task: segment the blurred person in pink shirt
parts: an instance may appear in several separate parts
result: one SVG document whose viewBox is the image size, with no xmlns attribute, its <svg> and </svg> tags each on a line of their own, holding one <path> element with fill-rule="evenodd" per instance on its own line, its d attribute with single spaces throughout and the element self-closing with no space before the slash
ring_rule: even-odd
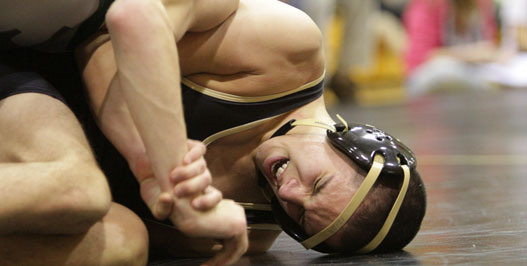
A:
<svg viewBox="0 0 527 266">
<path fill-rule="evenodd" d="M 410 0 L 403 15 L 403 20 L 408 38 L 407 46 L 404 57 L 406 65 L 408 91 L 410 96 L 417 96 L 433 91 L 472 89 L 484 89 L 489 86 L 479 77 L 477 67 L 478 63 L 493 61 L 496 56 L 496 42 L 497 30 L 494 5 L 492 0 Z"/>
</svg>

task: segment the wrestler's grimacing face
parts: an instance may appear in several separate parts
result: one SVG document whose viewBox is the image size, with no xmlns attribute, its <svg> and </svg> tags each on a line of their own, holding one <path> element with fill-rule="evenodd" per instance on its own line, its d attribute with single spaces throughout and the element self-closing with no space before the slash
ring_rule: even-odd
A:
<svg viewBox="0 0 527 266">
<path fill-rule="evenodd" d="M 296 132 L 291 132 L 286 135 L 270 139 L 260 145 L 256 151 L 255 160 L 258 168 L 262 171 L 286 213 L 302 226 L 308 235 L 312 235 L 320 231 L 337 217 L 354 194 L 362 179 L 353 163 L 327 141 L 325 133 L 322 129 L 319 134 Z"/>
</svg>

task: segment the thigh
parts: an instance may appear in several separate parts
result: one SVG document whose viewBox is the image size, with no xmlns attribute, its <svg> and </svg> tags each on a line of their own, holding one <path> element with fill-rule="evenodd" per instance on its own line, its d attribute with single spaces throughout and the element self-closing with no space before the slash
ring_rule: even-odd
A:
<svg viewBox="0 0 527 266">
<path fill-rule="evenodd" d="M 15 72 L 3 68 L 0 72 L 0 142 L 0 190 L 4 204 L 0 205 L 0 216 L 7 219 L 0 219 L 0 234 L 41 232 L 42 233 L 75 233 L 84 231 L 107 212 L 110 201 L 109 189 L 104 176 L 98 167 L 81 127 L 71 110 L 61 101 L 61 97 L 53 88 L 37 75 L 25 72 Z"/>
<path fill-rule="evenodd" d="M 6 265 L 145 265 L 148 254 L 148 237 L 144 224 L 134 213 L 122 206 L 114 203 L 102 220 L 94 224 L 86 233 L 70 235 L 14 235 L 0 238 L 0 261 Z"/>
<path fill-rule="evenodd" d="M 0 139 L 4 140 L 0 146 L 0 154 L 18 162 L 31 161 L 44 161 L 56 159 L 71 151 L 82 157 L 91 158 L 91 153 L 82 129 L 74 114 L 66 105 L 64 100 L 58 91 L 43 78 L 36 73 L 16 70 L 4 65 L 0 64 Z"/>
<path fill-rule="evenodd" d="M 71 151 L 80 156 L 88 158 L 91 156 L 90 150 L 80 125 L 71 111 L 64 103 L 56 99 L 40 93 L 21 93 L 6 98 L 0 101 L 0 138 L 3 140 L 0 149 L 4 161 L 24 162 L 29 161 L 44 161 L 57 159 Z"/>
</svg>

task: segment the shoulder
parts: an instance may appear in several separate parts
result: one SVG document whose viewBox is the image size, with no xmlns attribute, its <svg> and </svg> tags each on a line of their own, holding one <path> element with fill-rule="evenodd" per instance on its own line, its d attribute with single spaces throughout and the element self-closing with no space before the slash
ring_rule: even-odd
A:
<svg viewBox="0 0 527 266">
<path fill-rule="evenodd" d="M 309 16 L 300 10 L 277 0 L 241 0 L 239 11 L 244 20 L 252 26 L 255 33 L 265 37 L 261 39 L 264 45 L 275 48 L 279 48 L 297 53 L 306 50 L 318 50 L 322 42 L 322 37 L 319 29 Z"/>
<path fill-rule="evenodd" d="M 276 0 L 241 0 L 236 12 L 220 26 L 208 32 L 188 35 L 179 44 L 183 75 L 189 76 L 199 84 L 206 84 L 211 88 L 230 93 L 255 96 L 277 93 L 296 88 L 320 77 L 323 73 L 325 67 L 321 33 L 315 23 L 303 12 L 293 7 Z"/>
<path fill-rule="evenodd" d="M 261 72 L 268 73 L 271 80 L 282 80 L 284 87 L 295 88 L 320 77 L 324 71 L 325 65 L 325 59 L 323 49 L 323 37 L 318 27 L 307 14 L 291 6 L 277 0 L 241 0 L 240 12 L 244 12 L 245 25 L 252 25 L 252 33 L 247 34 L 253 39 L 252 45 L 247 47 L 255 47 L 250 49 L 261 62 L 260 67 Z"/>
<path fill-rule="evenodd" d="M 244 25 L 252 25 L 251 32 L 247 34 L 259 42 L 256 46 L 261 50 L 272 52 L 284 59 L 288 59 L 290 63 L 302 63 L 313 59 L 313 57 L 318 57 L 322 49 L 322 43 L 323 39 L 320 30 L 307 14 L 291 6 L 275 0 L 246 0 L 241 2 L 240 11 Z"/>
</svg>

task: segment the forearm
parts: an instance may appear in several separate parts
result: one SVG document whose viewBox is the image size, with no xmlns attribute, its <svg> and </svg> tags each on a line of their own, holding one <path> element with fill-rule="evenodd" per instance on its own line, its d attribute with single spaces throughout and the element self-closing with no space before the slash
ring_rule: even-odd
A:
<svg viewBox="0 0 527 266">
<path fill-rule="evenodd" d="M 89 100 L 90 107 L 99 127 L 104 134 L 121 154 L 126 158 L 135 176 L 139 182 L 151 174 L 150 168 L 144 145 L 138 132 L 125 101 L 122 92 L 117 74 L 117 67 L 114 59 L 113 48 L 108 35 L 103 33 L 93 40 L 78 47 L 76 53 L 77 58 Z"/>
<path fill-rule="evenodd" d="M 153 173 L 164 191 L 170 191 L 170 184 L 168 180 L 169 171 L 181 164 L 182 157 L 186 150 L 186 131 L 181 101 L 180 74 L 178 53 L 176 42 L 188 31 L 201 31 L 210 29 L 220 24 L 236 10 L 238 5 L 238 0 L 227 0 L 219 2 L 214 0 L 164 0 L 160 1 L 140 0 L 121 0 L 114 3 L 108 13 L 106 18 L 113 45 L 118 71 L 117 75 L 125 102 L 152 165 Z"/>
<path fill-rule="evenodd" d="M 98 125 L 104 134 L 119 152 L 127 161 L 134 175 L 139 182 L 152 175 L 144 144 L 131 116 L 127 105 L 123 98 L 122 90 L 119 85 L 119 79 L 114 78 L 107 93 L 106 97 L 100 106 L 94 111 Z"/>
<path fill-rule="evenodd" d="M 183 155 L 186 151 L 186 132 L 181 102 L 180 79 L 180 72 L 176 45 L 164 8 L 159 2 L 149 1 L 134 1 L 136 5 L 131 5 L 121 1 L 114 4 L 107 17 L 107 23 L 114 47 L 116 61 L 118 68 L 118 77 L 123 96 L 129 109 L 131 116 L 145 146 L 155 176 L 164 191 L 170 191 L 171 187 L 168 177 L 169 172 L 181 163 Z M 134 16 L 129 16 L 126 12 L 133 12 Z M 126 5 L 117 6 L 120 2 Z"/>
</svg>

